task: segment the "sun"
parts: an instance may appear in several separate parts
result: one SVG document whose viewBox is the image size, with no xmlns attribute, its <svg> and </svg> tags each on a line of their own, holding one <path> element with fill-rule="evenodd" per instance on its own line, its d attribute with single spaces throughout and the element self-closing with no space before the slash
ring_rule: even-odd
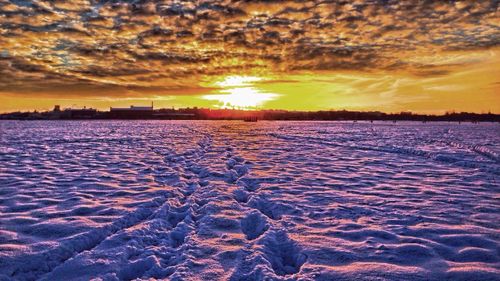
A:
<svg viewBox="0 0 500 281">
<path fill-rule="evenodd" d="M 204 95 L 203 98 L 207 100 L 212 100 L 220 102 L 216 106 L 220 108 L 254 109 L 261 107 L 265 103 L 279 97 L 279 94 L 265 92 L 258 88 L 256 83 L 265 80 L 264 78 L 255 76 L 227 76 L 213 84 L 220 88 L 217 94 Z"/>
<path fill-rule="evenodd" d="M 255 88 L 251 87 L 245 87 L 243 88 L 235 88 L 223 90 L 221 92 L 222 94 L 205 95 L 203 98 L 209 100 L 215 100 L 221 103 L 216 107 L 225 108 L 249 109 L 261 107 L 265 102 L 273 100 L 279 96 L 273 93 L 268 93 L 262 92 Z"/>
<path fill-rule="evenodd" d="M 261 77 L 253 76 L 225 76 L 227 77 L 223 77 L 223 79 L 216 82 L 215 83 L 217 86 L 225 88 L 232 87 L 241 87 L 248 86 L 260 81 L 265 80 Z"/>
</svg>

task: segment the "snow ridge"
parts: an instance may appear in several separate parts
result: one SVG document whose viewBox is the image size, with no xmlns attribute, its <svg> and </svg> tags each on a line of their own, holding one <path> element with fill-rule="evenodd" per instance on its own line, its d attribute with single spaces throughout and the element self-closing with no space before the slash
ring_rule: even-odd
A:
<svg viewBox="0 0 500 281">
<path fill-rule="evenodd" d="M 495 124 L 466 125 L 448 124 L 317 122 L 214 122 L 168 121 L 134 122 L 125 121 L 97 122 L 0 122 L 4 133 L 0 143 L 0 280 L 357 280 L 497 280 L 500 273 L 498 225 L 500 210 L 498 203 L 499 139 Z"/>
</svg>

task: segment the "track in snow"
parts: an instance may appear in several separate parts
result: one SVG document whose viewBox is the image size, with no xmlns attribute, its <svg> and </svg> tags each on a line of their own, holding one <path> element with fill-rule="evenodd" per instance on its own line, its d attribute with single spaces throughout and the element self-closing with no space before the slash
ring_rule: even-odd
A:
<svg viewBox="0 0 500 281">
<path fill-rule="evenodd" d="M 0 279 L 33 280 L 86 280 L 97 277 L 106 280 L 160 279 L 183 280 L 371 280 L 375 278 L 390 280 L 496 280 L 500 272 L 498 222 L 500 213 L 498 176 L 499 130 L 496 124 L 473 125 L 404 123 L 395 125 L 383 123 L 261 122 L 254 124 L 235 122 L 1 122 L 0 155 Z"/>
</svg>

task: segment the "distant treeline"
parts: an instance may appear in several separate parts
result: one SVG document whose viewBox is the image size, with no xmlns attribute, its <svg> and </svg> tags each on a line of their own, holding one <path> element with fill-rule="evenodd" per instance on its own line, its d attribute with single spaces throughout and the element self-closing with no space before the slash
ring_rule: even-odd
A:
<svg viewBox="0 0 500 281">
<path fill-rule="evenodd" d="M 27 120 L 70 120 L 93 119 L 144 119 L 167 120 L 243 120 L 247 121 L 266 120 L 356 120 L 374 121 L 377 120 L 400 121 L 419 121 L 423 122 L 436 121 L 500 122 L 500 115 L 491 113 L 483 114 L 460 112 L 451 112 L 441 115 L 434 115 L 416 114 L 408 112 L 394 113 L 386 113 L 375 111 L 368 112 L 343 110 L 339 111 L 297 111 L 275 110 L 256 110 L 220 109 L 192 108 L 170 109 L 141 110 L 100 111 L 93 109 L 83 108 L 85 109 L 75 109 L 57 110 L 42 112 L 16 112 L 0 114 L 0 119 Z"/>
</svg>

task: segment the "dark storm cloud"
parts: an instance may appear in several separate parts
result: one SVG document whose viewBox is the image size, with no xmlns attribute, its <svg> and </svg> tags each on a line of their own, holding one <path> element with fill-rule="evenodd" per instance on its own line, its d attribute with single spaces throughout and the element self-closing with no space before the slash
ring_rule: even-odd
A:
<svg viewBox="0 0 500 281">
<path fill-rule="evenodd" d="M 49 90 L 67 85 L 83 90 L 85 82 L 93 89 L 97 87 L 135 90 L 147 88 L 162 90 L 170 84 L 177 85 L 191 83 L 197 79 L 178 81 L 175 77 L 198 75 L 217 75 L 232 72 L 264 70 L 276 72 L 347 69 L 409 71 L 418 75 L 440 75 L 449 71 L 409 60 L 414 54 L 485 49 L 499 46 L 500 31 L 498 13 L 498 1 L 401 1 L 397 0 L 307 1 L 253 1 L 219 0 L 165 1 L 94 1 L 80 0 L 34 1 L 0 0 L 0 50 L 5 50 L 10 55 L 2 57 L 3 78 L 0 78 L 0 90 L 14 91 L 27 80 L 35 88 Z M 51 76 L 56 74 L 61 76 L 47 81 L 44 75 Z"/>
</svg>

